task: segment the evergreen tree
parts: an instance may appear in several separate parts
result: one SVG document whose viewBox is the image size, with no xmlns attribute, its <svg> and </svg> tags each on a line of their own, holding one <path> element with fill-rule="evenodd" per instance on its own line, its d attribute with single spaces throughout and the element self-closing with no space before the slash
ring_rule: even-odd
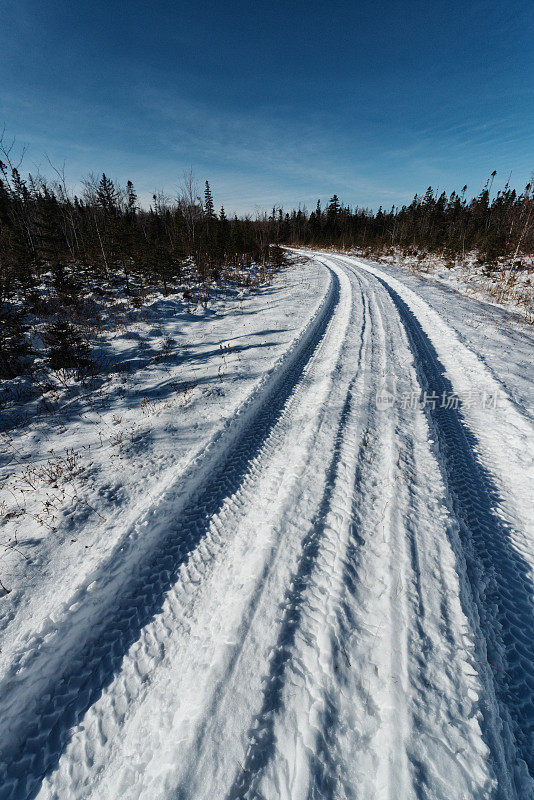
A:
<svg viewBox="0 0 534 800">
<path fill-rule="evenodd" d="M 47 346 L 47 360 L 49 367 L 53 370 L 79 371 L 88 364 L 89 349 L 78 327 L 62 318 L 58 318 L 49 325 L 44 335 L 44 339 Z"/>
<path fill-rule="evenodd" d="M 271 247 L 270 255 L 270 259 L 272 263 L 275 268 L 279 268 L 286 264 L 287 260 L 285 251 L 277 244 L 276 244 Z"/>
<path fill-rule="evenodd" d="M 226 261 L 228 252 L 229 238 L 229 223 L 223 206 L 222 206 L 219 214 L 218 231 L 219 254 L 222 260 Z"/>
<path fill-rule="evenodd" d="M 65 291 L 67 287 L 66 264 L 66 245 L 61 233 L 61 221 L 59 204 L 55 196 L 51 194 L 45 186 L 37 201 L 36 225 L 38 233 L 38 253 L 43 267 L 52 271 L 56 288 L 60 291 Z"/>
<path fill-rule="evenodd" d="M 128 179 L 126 193 L 126 211 L 124 215 L 118 236 L 118 249 L 123 271 L 125 283 L 125 289 L 128 295 L 131 290 L 131 276 L 134 262 L 139 261 L 139 256 L 140 246 L 138 240 L 138 228 L 136 216 L 137 212 L 137 197 L 132 182 Z"/>
<path fill-rule="evenodd" d="M 0 378 L 11 378 L 21 374 L 24 370 L 30 351 L 29 343 L 26 337 L 28 326 L 25 320 L 24 310 L 6 302 L 0 302 Z"/>
<path fill-rule="evenodd" d="M 205 197 L 204 210 L 205 215 L 208 221 L 212 221 L 216 219 L 216 215 L 214 209 L 214 203 L 209 183 L 206 179 L 205 185 L 205 189 L 204 196 Z"/>
<path fill-rule="evenodd" d="M 127 196 L 127 214 L 131 217 L 135 216 L 137 209 L 137 195 L 134 189 L 133 183 L 129 179 L 127 182 L 127 188 L 126 192 Z"/>
<path fill-rule="evenodd" d="M 340 210 L 340 206 L 338 196 L 334 194 L 329 203 L 327 210 L 327 215 L 330 217 L 336 218 Z M 320 206 L 318 202 L 318 208 L 320 212 Z"/>
<path fill-rule="evenodd" d="M 118 197 L 118 193 L 114 185 L 113 181 L 106 176 L 103 172 L 97 190 L 97 196 L 100 206 L 106 215 L 114 215 L 117 211 Z"/>
</svg>

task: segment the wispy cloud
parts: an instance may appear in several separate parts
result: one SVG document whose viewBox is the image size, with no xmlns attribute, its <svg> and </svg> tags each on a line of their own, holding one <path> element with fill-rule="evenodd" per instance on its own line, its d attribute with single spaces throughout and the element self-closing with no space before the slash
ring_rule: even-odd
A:
<svg viewBox="0 0 534 800">
<path fill-rule="evenodd" d="M 207 177 L 213 184 L 218 199 L 229 211 L 241 213 L 278 204 L 290 206 L 300 203 L 310 205 L 336 192 L 348 203 L 374 207 L 406 202 L 429 183 L 458 188 L 451 181 L 471 181 L 473 172 L 459 177 L 468 156 L 479 171 L 477 181 L 483 181 L 488 156 L 502 152 L 512 147 L 520 175 L 530 169 L 525 120 L 519 124 L 511 111 L 485 119 L 459 119 L 453 106 L 446 106 L 423 121 L 406 117 L 397 128 L 385 125 L 382 114 L 358 113 L 353 121 L 325 112 L 320 103 L 305 114 L 294 114 L 287 104 L 257 103 L 253 109 L 228 108 L 193 96 L 191 92 L 166 89 L 134 69 L 125 99 L 110 109 L 107 99 L 63 96 L 46 106 L 32 89 L 4 93 L 0 107 L 0 118 L 18 120 L 17 129 L 12 132 L 29 144 L 32 162 L 47 172 L 45 153 L 56 163 L 66 160 L 67 176 L 76 187 L 82 175 L 104 168 L 122 181 L 133 179 L 145 204 L 149 203 L 155 188 L 174 196 L 182 173 L 190 166 L 203 179 Z"/>
</svg>

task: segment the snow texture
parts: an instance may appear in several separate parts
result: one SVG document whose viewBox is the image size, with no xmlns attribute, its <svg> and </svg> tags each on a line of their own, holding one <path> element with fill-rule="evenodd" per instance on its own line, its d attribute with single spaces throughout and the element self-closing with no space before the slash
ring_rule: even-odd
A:
<svg viewBox="0 0 534 800">
<path fill-rule="evenodd" d="M 98 423 L 89 407 L 63 417 L 61 433 L 38 423 L 31 432 L 11 432 L 17 449 L 39 458 L 50 448 L 92 449 L 82 512 L 62 506 L 54 534 L 40 532 L 37 521 L 24 535 L 35 542 L 31 564 L 7 560 L 4 573 L 14 589 L 2 599 L 0 799 L 303 800 L 364 798 L 519 799 L 534 797 L 534 582 L 532 335 L 505 312 L 389 267 L 357 258 L 300 251 L 309 260 L 297 263 L 256 294 L 190 317 L 169 306 L 164 326 L 185 344 L 167 364 L 140 371 L 135 393 L 110 392 L 100 416 L 110 428 L 138 424 L 143 435 L 130 447 L 97 446 Z M 169 380 L 193 388 L 170 403 Z M 141 420 L 140 399 L 147 397 L 156 409 Z"/>
</svg>

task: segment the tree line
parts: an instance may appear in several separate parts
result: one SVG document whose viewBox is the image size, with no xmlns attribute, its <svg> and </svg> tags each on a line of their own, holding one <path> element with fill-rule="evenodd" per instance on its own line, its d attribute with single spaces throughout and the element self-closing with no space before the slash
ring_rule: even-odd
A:
<svg viewBox="0 0 534 800">
<path fill-rule="evenodd" d="M 479 262 L 492 269 L 504 260 L 520 261 L 521 253 L 534 253 L 534 182 L 530 182 L 521 194 L 507 184 L 492 195 L 492 190 L 496 172 L 493 172 L 480 193 L 471 199 L 466 198 L 467 186 L 448 195 L 444 192 L 439 194 L 429 187 L 424 194 L 416 195 L 410 204 L 385 210 L 381 206 L 376 213 L 367 209 L 344 206 L 335 193 L 324 210 L 319 200 L 315 209 L 309 213 L 303 208 L 285 214 L 279 209 L 273 209 L 267 221 L 271 240 L 296 245 L 354 248 L 376 254 L 391 248 L 399 248 L 408 255 L 424 252 L 440 254 L 450 263 L 476 251 Z"/>
<path fill-rule="evenodd" d="M 178 197 L 173 201 L 161 194 L 154 194 L 148 210 L 141 208 L 132 181 L 122 188 L 104 173 L 84 179 L 80 196 L 70 194 L 60 171 L 55 182 L 30 174 L 23 178 L 19 163 L 12 163 L 11 150 L 0 142 L 0 377 L 13 377 L 31 367 L 36 338 L 30 330 L 45 320 L 46 324 L 40 340 L 50 369 L 79 368 L 87 361 L 88 346 L 72 311 L 89 295 L 122 296 L 141 303 L 147 292 L 158 289 L 165 294 L 180 289 L 187 297 L 206 302 L 212 286 L 223 281 L 251 282 L 268 276 L 270 269 L 283 263 L 281 248 L 270 248 L 265 228 L 248 218 L 228 218 L 223 207 L 217 213 L 208 180 L 201 197 L 191 173 L 186 174 Z"/>
<path fill-rule="evenodd" d="M 218 279 L 227 271 L 254 261 L 263 263 L 269 255 L 268 243 L 249 219 L 228 219 L 223 208 L 216 214 L 209 182 L 205 183 L 204 199 L 185 194 L 172 203 L 162 195 L 154 195 L 149 210 L 140 209 L 133 184 L 129 181 L 123 190 L 104 174 L 86 179 L 83 195 L 70 197 L 62 183 L 47 184 L 43 178 L 22 178 L 16 166 L 10 169 L 0 160 L 0 300 L 6 300 L 16 295 L 26 297 L 39 285 L 43 275 L 50 274 L 55 287 L 62 292 L 72 289 L 89 278 L 111 281 L 129 293 L 143 286 L 160 287 L 166 294 L 170 286 L 179 285 L 187 265 L 194 265 L 194 278 L 201 285 Z"/>
<path fill-rule="evenodd" d="M 165 294 L 178 289 L 186 296 L 207 303 L 211 288 L 222 281 L 260 281 L 285 262 L 281 245 L 354 248 L 372 256 L 396 247 L 406 254 L 438 253 L 451 263 L 475 251 L 490 270 L 504 260 L 519 264 L 522 254 L 534 252 L 534 192 L 532 182 L 519 194 L 508 183 L 494 194 L 494 171 L 479 194 L 468 200 L 466 186 L 459 192 L 437 194 L 431 187 L 408 205 L 375 211 L 344 205 L 335 193 L 324 209 L 318 200 L 315 210 L 273 208 L 271 214 L 228 218 L 223 207 L 217 212 L 208 180 L 200 194 L 191 173 L 185 175 L 180 192 L 173 201 L 162 194 L 154 194 L 148 210 L 141 207 L 132 181 L 122 188 L 104 173 L 84 179 L 81 194 L 71 195 L 59 170 L 54 181 L 30 174 L 22 176 L 21 161 L 13 162 L 13 145 L 7 147 L 0 136 L 0 378 L 10 378 L 32 369 L 36 354 L 51 370 L 70 369 L 79 371 L 90 362 L 87 336 L 83 331 L 84 298 L 100 294 L 102 298 L 125 297 L 140 305 L 148 292 L 157 288 Z"/>
</svg>

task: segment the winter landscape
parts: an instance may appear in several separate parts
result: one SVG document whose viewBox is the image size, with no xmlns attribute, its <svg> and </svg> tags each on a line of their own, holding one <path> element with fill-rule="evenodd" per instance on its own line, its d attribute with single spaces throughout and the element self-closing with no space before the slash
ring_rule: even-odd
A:
<svg viewBox="0 0 534 800">
<path fill-rule="evenodd" d="M 244 4 L 162 5 L 163 20 L 141 2 L 123 11 L 82 2 L 77 10 L 32 1 L 5 9 L 13 38 L 0 34 L 4 50 L 0 193 L 0 800 L 525 800 L 534 798 L 534 164 L 531 89 L 517 88 L 517 75 L 534 77 L 523 58 L 534 22 L 530 4 L 456 4 L 384 3 L 388 23 L 372 3 L 285 5 L 283 22 L 261 1 L 252 20 Z M 338 106 L 335 89 L 322 97 L 333 118 L 303 126 L 312 105 L 301 70 L 335 40 L 342 50 L 324 58 L 333 72 L 314 77 L 317 92 L 330 90 L 332 74 L 371 105 Z M 377 47 L 395 46 L 402 85 L 391 85 L 387 69 L 374 70 Z M 165 70 L 197 91 L 151 94 Z M 358 148 L 335 129 L 336 120 L 356 126 Z M 441 72 L 432 59 L 438 44 L 451 48 Z M 428 69 L 424 77 L 412 60 L 411 39 Z M 183 141 L 162 154 L 176 125 Z M 464 77 L 465 97 L 451 83 L 455 69 Z"/>
</svg>

